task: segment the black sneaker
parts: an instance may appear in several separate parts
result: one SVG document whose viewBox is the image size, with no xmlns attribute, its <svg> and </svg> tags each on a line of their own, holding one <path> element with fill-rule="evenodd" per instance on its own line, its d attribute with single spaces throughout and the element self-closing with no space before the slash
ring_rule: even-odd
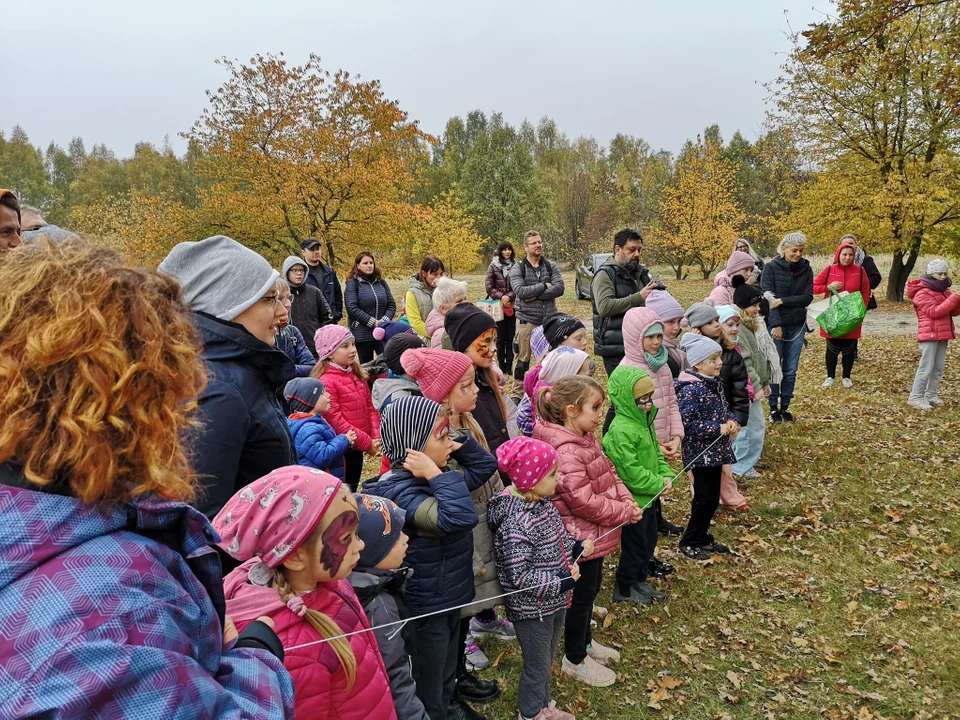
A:
<svg viewBox="0 0 960 720">
<path fill-rule="evenodd" d="M 660 560 L 656 558 L 651 558 L 648 565 L 648 575 L 654 577 L 662 579 L 675 572 L 675 568 L 669 563 Z"/>
<path fill-rule="evenodd" d="M 486 716 L 482 714 L 473 708 L 460 697 L 455 697 L 452 702 L 448 712 L 447 717 L 457 720 L 486 720 Z"/>
<path fill-rule="evenodd" d="M 685 529 L 685 526 L 674 524 L 660 516 L 660 521 L 658 524 L 658 530 L 660 535 L 665 536 L 681 536 Z"/>
<path fill-rule="evenodd" d="M 500 697 L 501 691 L 498 684 L 494 681 L 482 680 L 470 673 L 458 677 L 456 689 L 460 697 L 475 703 L 482 703 L 491 702 Z"/>
<path fill-rule="evenodd" d="M 704 546 L 702 549 L 710 553 L 724 554 L 728 554 L 731 552 L 729 547 L 721 543 L 714 541 Z"/>
<path fill-rule="evenodd" d="M 780 412 L 776 410 L 771 410 L 769 418 L 769 422 L 772 424 L 780 424 L 783 420 L 782 416 Z"/>
<path fill-rule="evenodd" d="M 695 546 L 687 546 L 681 545 L 678 550 L 686 557 L 699 561 L 703 561 L 710 560 L 711 555 L 701 547 Z"/>
<path fill-rule="evenodd" d="M 794 416 L 787 410 L 783 410 L 779 413 L 783 422 L 792 423 L 794 422 Z"/>
</svg>

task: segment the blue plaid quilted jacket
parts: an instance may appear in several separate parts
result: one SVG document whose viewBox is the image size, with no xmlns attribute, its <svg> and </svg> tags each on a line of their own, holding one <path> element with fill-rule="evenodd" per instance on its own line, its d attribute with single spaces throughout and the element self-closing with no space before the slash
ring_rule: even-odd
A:
<svg viewBox="0 0 960 720">
<path fill-rule="evenodd" d="M 293 683 L 279 660 L 263 650 L 223 648 L 222 623 L 225 608 L 219 559 L 210 542 L 217 537 L 202 514 L 187 506 L 151 496 L 109 508 L 86 505 L 71 497 L 34 491 L 3 482 L 9 466 L 0 465 L 0 632 L 0 719 L 40 716 L 46 718 L 267 718 L 293 718 Z"/>
</svg>

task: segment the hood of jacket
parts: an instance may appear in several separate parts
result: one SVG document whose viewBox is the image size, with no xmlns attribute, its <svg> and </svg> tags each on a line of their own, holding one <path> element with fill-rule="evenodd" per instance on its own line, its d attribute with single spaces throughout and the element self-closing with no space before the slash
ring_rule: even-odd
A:
<svg viewBox="0 0 960 720">
<path fill-rule="evenodd" d="M 487 520 L 494 533 L 510 518 L 515 518 L 522 513 L 527 513 L 533 524 L 537 522 L 536 517 L 547 514 L 552 506 L 550 499 L 546 498 L 533 502 L 529 502 L 514 494 L 509 487 L 490 500 L 487 507 Z"/>
<path fill-rule="evenodd" d="M 678 392 L 683 386 L 694 384 L 706 384 L 719 394 L 723 394 L 719 376 L 714 378 L 704 376 L 691 370 L 680 372 L 680 374 L 675 381 L 676 388 Z"/>
<path fill-rule="evenodd" d="M 633 392 L 633 388 L 637 381 L 649 375 L 643 369 L 627 365 L 621 365 L 608 381 L 608 389 L 612 402 L 615 406 L 617 415 L 622 415 L 645 426 L 652 423 L 658 411 L 654 404 L 648 414 L 640 409 L 636 404 Z"/>
<path fill-rule="evenodd" d="M 535 390 L 539 382 L 542 366 L 538 364 L 536 367 L 528 371 L 524 377 L 523 385 L 524 391 L 531 400 L 534 404 L 537 400 L 534 396 Z"/>
<path fill-rule="evenodd" d="M 631 364 L 641 363 L 646 364 L 642 343 L 644 333 L 653 325 L 661 321 L 655 312 L 645 307 L 639 307 L 628 310 L 623 319 L 623 332 L 625 356 L 625 360 Z"/>
<path fill-rule="evenodd" d="M 834 255 L 833 264 L 840 266 L 840 261 L 839 256 L 843 249 L 848 248 L 853 249 L 855 254 L 854 259 L 854 264 L 856 264 L 856 253 L 857 247 L 851 243 L 841 243 L 837 249 Z"/>
<path fill-rule="evenodd" d="M 298 288 L 306 283 L 306 279 L 310 269 L 308 265 L 302 258 L 294 256 L 289 256 L 283 261 L 281 277 L 291 285 L 291 288 L 297 287 Z M 304 267 L 304 280 L 298 285 L 294 286 L 288 276 L 289 270 L 297 265 Z"/>
<path fill-rule="evenodd" d="M 926 288 L 918 278 L 907 282 L 906 287 L 905 294 L 908 299 L 913 299 L 919 290 Z"/>
<path fill-rule="evenodd" d="M 394 393 L 401 392 L 408 394 L 422 395 L 418 384 L 406 378 L 396 376 L 391 373 L 385 378 L 377 379 L 373 384 L 371 393 L 373 405 L 377 411 L 382 413 L 384 403 L 394 395 Z"/>
<path fill-rule="evenodd" d="M 275 348 L 257 339 L 239 324 L 228 321 L 219 320 L 205 313 L 194 313 L 194 321 L 200 332 L 204 347 L 204 359 L 210 362 L 231 362 L 250 365 L 258 371 L 275 387 L 281 387 L 295 376 L 296 369 L 292 360 Z"/>
<path fill-rule="evenodd" d="M 439 330 L 444 329 L 445 315 L 436 308 L 433 308 L 428 315 L 425 321 L 425 326 L 431 337 Z"/>
<path fill-rule="evenodd" d="M 433 288 L 427 287 L 425 283 L 420 278 L 418 273 L 416 273 L 409 278 L 408 289 L 419 291 L 432 296 Z"/>
<path fill-rule="evenodd" d="M 783 256 L 778 255 L 769 262 L 778 265 L 783 269 L 788 272 L 795 274 L 802 271 L 806 268 L 811 268 L 809 261 L 806 257 L 802 257 L 797 262 L 793 263 L 789 262 Z"/>
</svg>

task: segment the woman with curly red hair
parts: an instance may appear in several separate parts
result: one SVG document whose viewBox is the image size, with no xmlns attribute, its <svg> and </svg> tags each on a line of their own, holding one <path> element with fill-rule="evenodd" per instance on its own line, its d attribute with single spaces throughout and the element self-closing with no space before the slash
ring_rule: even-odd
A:
<svg viewBox="0 0 960 720">
<path fill-rule="evenodd" d="M 179 441 L 193 427 L 198 395 L 206 383 L 199 338 L 176 282 L 155 272 L 129 267 L 112 251 L 75 242 L 56 245 L 46 242 L 6 254 L 0 266 L 0 467 L 0 511 L 5 531 L 0 537 L 0 602 L 5 620 L 0 625 L 0 717 L 42 716 L 165 717 L 293 717 L 293 686 L 279 659 L 265 649 L 278 641 L 262 622 L 254 631 L 260 636 L 238 640 L 225 613 L 220 562 L 210 543 L 217 538 L 203 515 L 186 504 L 195 498 L 194 474 Z"/>
</svg>

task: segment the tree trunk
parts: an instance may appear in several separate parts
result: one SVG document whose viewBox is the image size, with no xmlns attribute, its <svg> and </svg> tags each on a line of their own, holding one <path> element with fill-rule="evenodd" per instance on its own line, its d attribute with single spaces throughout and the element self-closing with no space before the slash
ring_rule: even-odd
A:
<svg viewBox="0 0 960 720">
<path fill-rule="evenodd" d="M 890 274 L 887 280 L 887 287 L 886 298 L 894 302 L 902 302 L 904 297 L 905 284 L 915 265 L 919 252 L 918 247 L 915 243 L 908 253 L 898 250 L 894 252 Z"/>
<path fill-rule="evenodd" d="M 681 264 L 677 266 L 671 266 L 675 274 L 675 279 L 679 280 L 683 280 L 683 265 Z"/>
</svg>

